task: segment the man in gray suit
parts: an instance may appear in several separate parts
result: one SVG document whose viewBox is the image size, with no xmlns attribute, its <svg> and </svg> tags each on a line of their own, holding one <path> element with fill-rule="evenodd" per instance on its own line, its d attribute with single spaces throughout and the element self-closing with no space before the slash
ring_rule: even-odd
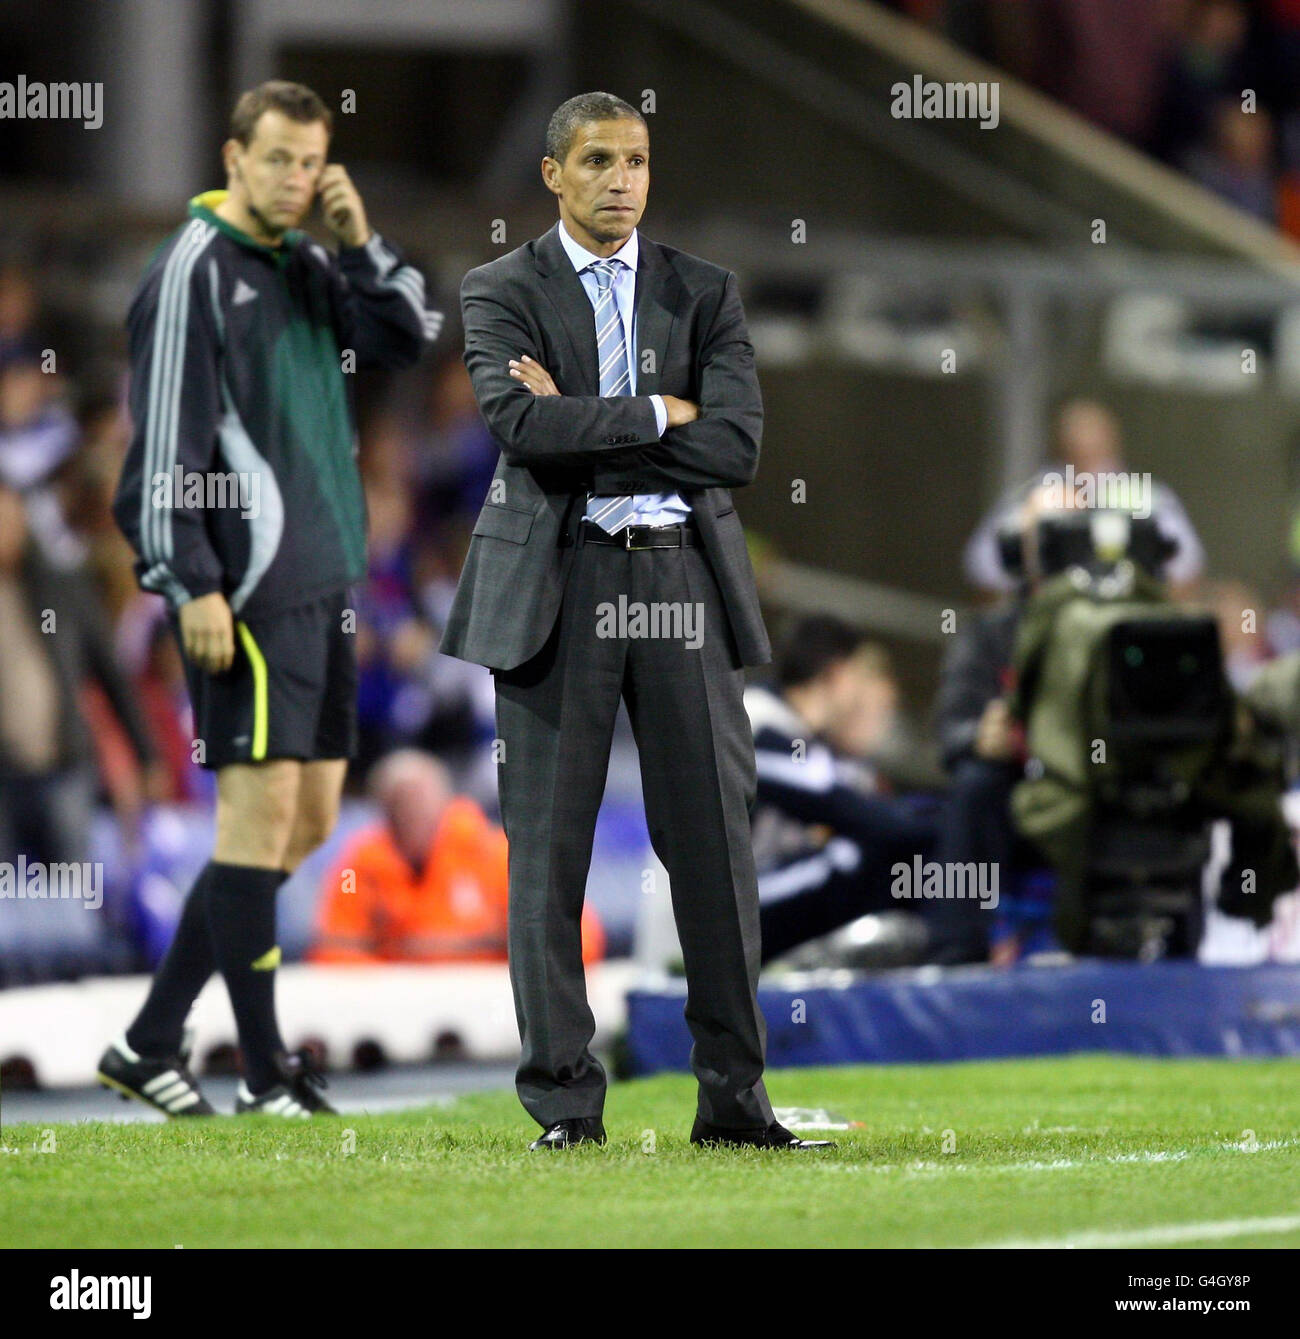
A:
<svg viewBox="0 0 1300 1339">
<path fill-rule="evenodd" d="M 759 957 L 758 901 L 749 822 L 756 786 L 752 738 L 742 700 L 744 668 L 771 658 L 741 525 L 728 490 L 752 482 L 757 466 L 763 409 L 735 277 L 722 268 L 637 235 L 649 185 L 649 130 L 637 109 L 604 92 L 565 101 L 550 120 L 541 174 L 559 204 L 560 222 L 542 237 L 466 275 L 461 288 L 466 362 L 481 410 L 502 456 L 474 531 L 441 650 L 492 668 L 495 676 L 501 809 L 509 844 L 509 956 L 522 1048 L 516 1090 L 544 1131 L 533 1150 L 604 1141 L 605 1071 L 588 1047 L 595 1027 L 582 974 L 580 916 L 619 700 L 626 702 L 639 754 L 652 845 L 668 870 L 689 988 L 686 1006 L 700 1095 L 692 1142 L 812 1148 L 776 1123 L 763 1081 L 765 1026 L 756 998 Z"/>
</svg>

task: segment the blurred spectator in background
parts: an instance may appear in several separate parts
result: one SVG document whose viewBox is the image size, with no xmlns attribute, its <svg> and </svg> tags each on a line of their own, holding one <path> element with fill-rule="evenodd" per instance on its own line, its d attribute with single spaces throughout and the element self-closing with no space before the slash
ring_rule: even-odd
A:
<svg viewBox="0 0 1300 1339">
<path fill-rule="evenodd" d="M 1046 474 L 1062 475 L 1070 465 L 1076 480 L 1082 475 L 1091 476 L 1095 489 L 1097 476 L 1125 471 L 1119 422 L 1106 405 L 1083 398 L 1068 400 L 1059 411 L 1056 424 L 1056 462 L 1008 494 L 984 517 L 967 545 L 964 556 L 965 575 L 980 591 L 1006 594 L 1016 588 L 1016 576 L 1008 572 L 1002 558 L 999 535 L 1013 525 L 1029 496 L 1044 485 Z M 1166 561 L 1163 576 L 1176 593 L 1184 592 L 1202 575 L 1205 551 L 1177 495 L 1163 483 L 1153 480 L 1147 501 L 1160 533 L 1177 544 L 1177 551 Z"/>
<path fill-rule="evenodd" d="M 1259 592 L 1243 581 L 1222 580 L 1207 583 L 1201 597 L 1217 619 L 1225 671 L 1234 690 L 1242 694 L 1249 688 L 1259 670 L 1274 657 L 1269 641 L 1266 620 Z"/>
<path fill-rule="evenodd" d="M 886 647 L 862 640 L 854 657 L 854 663 L 861 676 L 861 687 L 856 709 L 837 715 L 828 721 L 823 735 L 834 751 L 845 774 L 856 773 L 862 790 L 886 792 L 939 792 L 947 787 L 937 750 L 924 727 L 900 707 L 900 691 Z"/>
<path fill-rule="evenodd" d="M 1159 110 L 1150 145 L 1155 154 L 1171 164 L 1180 165 L 1187 151 L 1210 138 L 1215 105 L 1234 95 L 1239 110 L 1241 92 L 1252 83 L 1247 55 L 1249 17 L 1241 0 L 1194 0 L 1183 7 L 1172 48 L 1166 60 Z"/>
<path fill-rule="evenodd" d="M 1075 112 L 1116 135 L 1135 143 L 1146 142 L 1156 115 L 1161 86 L 1160 73 L 1173 43 L 1179 0 L 1006 0 L 952 0 L 945 6 L 910 6 L 923 19 L 945 27 L 950 37 L 1055 98 Z"/>
<path fill-rule="evenodd" d="M 465 364 L 458 354 L 439 363 L 432 379 L 427 432 L 421 436 L 418 457 L 419 506 L 416 524 L 418 543 L 413 572 L 418 606 L 441 638 L 467 552 L 469 537 L 499 461 L 499 451 L 479 411 Z M 436 653 L 427 664 L 427 683 L 431 709 L 415 740 L 453 765 L 463 786 L 497 813 L 496 769 L 487 746 L 495 736 L 495 693 L 490 669 Z"/>
<path fill-rule="evenodd" d="M 1226 98 L 1213 106 L 1207 138 L 1184 153 L 1180 164 L 1200 184 L 1266 224 L 1275 225 L 1278 217 L 1277 181 L 1274 160 L 1274 123 L 1267 110 L 1243 111 L 1239 99 Z"/>
<path fill-rule="evenodd" d="M 1300 103 L 1300 0 L 1260 0 L 1255 7 L 1255 24 L 1254 45 L 1257 53 L 1262 99 L 1283 121 L 1291 121 Z M 1256 87 L 1253 78 L 1242 81 L 1242 87 Z"/>
<path fill-rule="evenodd" d="M 208 803 L 215 795 L 215 778 L 195 761 L 193 714 L 180 651 L 166 617 L 166 606 L 160 597 L 143 594 L 141 600 L 132 603 L 119 624 L 117 640 L 119 659 L 130 675 L 134 692 L 159 755 L 157 799 L 167 803 Z"/>
<path fill-rule="evenodd" d="M 463 553 L 455 551 L 457 540 L 466 539 L 488 492 L 500 454 L 478 409 L 469 375 L 461 357 L 457 354 L 438 363 L 431 381 L 427 432 L 422 434 L 419 447 L 420 532 L 429 535 L 456 560 L 445 602 L 449 609 Z"/>
<path fill-rule="evenodd" d="M 79 445 L 79 427 L 63 396 L 63 381 L 54 351 L 38 331 L 41 304 L 33 275 L 27 267 L 11 261 L 0 266 L 0 484 L 22 493 L 29 530 L 49 563 L 64 569 L 79 566 L 85 552 L 66 522 L 57 484 Z"/>
<path fill-rule="evenodd" d="M 1049 506 L 1048 492 L 1040 486 L 1030 491 L 1016 514 L 1023 558 L 1023 576 L 1013 582 L 1011 595 L 993 608 L 968 615 L 959 624 L 941 668 L 936 718 L 942 760 L 951 780 L 941 820 L 936 860 L 942 864 L 972 862 L 997 869 L 1002 892 L 1008 890 L 1013 872 L 1043 862 L 1015 833 L 1010 810 L 1011 790 L 1024 773 L 1025 751 L 1022 731 L 1010 718 L 1007 701 L 1013 682 L 1013 651 L 1026 598 L 1037 585 L 1036 523 Z M 941 899 L 930 905 L 931 961 L 942 964 L 986 961 L 990 955 L 990 918 L 975 901 Z"/>
<path fill-rule="evenodd" d="M 141 603 L 154 610 L 163 608 L 160 598 L 139 590 L 132 571 L 134 554 L 111 514 L 111 503 L 130 439 L 130 424 L 125 402 L 125 369 L 112 364 L 96 371 L 79 400 L 77 417 L 81 442 L 61 489 L 64 511 L 69 525 L 84 545 L 86 567 L 103 597 L 107 613 L 116 626 L 127 610 Z"/>
<path fill-rule="evenodd" d="M 854 690 L 843 704 L 843 709 L 829 714 L 821 733 L 834 750 L 845 760 L 859 760 L 860 773 L 872 787 L 878 785 L 870 763 L 885 746 L 897 724 L 898 686 L 891 669 L 888 654 L 882 646 L 872 643 L 838 620 L 829 620 L 830 626 L 836 626 L 853 639 L 854 649 L 849 665 Z M 812 621 L 796 624 L 792 635 Z"/>
<path fill-rule="evenodd" d="M 859 757 L 838 755 L 832 741 L 863 751 L 878 740 L 896 693 L 879 649 L 869 644 L 863 634 L 830 616 L 811 616 L 793 625 L 776 659 L 776 687 L 750 686 L 743 695 L 755 741 L 758 797 L 751 821 L 759 887 L 762 958 L 764 963 L 872 911 L 911 909 L 891 898 L 891 866 L 918 853 L 928 856 L 934 837 L 933 825 L 903 800 L 875 792 L 879 781 Z"/>
<path fill-rule="evenodd" d="M 362 772 L 396 744 L 412 734 L 428 711 L 427 697 L 418 681 L 434 650 L 435 634 L 414 604 L 411 575 L 413 507 L 409 460 L 401 437 L 381 433 L 367 463 L 365 486 L 369 522 L 367 575 L 358 597 L 359 726 L 361 739 L 356 765 Z"/>
<path fill-rule="evenodd" d="M 1016 77 L 1036 87 L 1097 126 L 1187 172 L 1208 188 L 1255 216 L 1300 237 L 1300 0 L 1012 0 L 892 0 L 893 6 Z"/>
<path fill-rule="evenodd" d="M 370 792 L 383 814 L 383 821 L 354 834 L 323 884 L 316 942 L 307 956 L 313 961 L 338 963 L 507 961 L 508 848 L 506 836 L 469 797 L 454 795 L 447 769 L 435 757 L 412 750 L 400 750 L 380 762 L 370 775 Z M 590 965 L 604 955 L 604 933 L 590 905 L 585 907 L 582 919 L 583 961 Z"/>
<path fill-rule="evenodd" d="M 52 568 L 29 536 L 23 501 L 14 490 L 0 486 L 0 717 L 0 850 L 8 860 L 21 851 L 29 860 L 85 862 L 96 788 L 96 754 L 82 710 L 96 710 L 83 696 L 88 680 L 102 693 L 100 712 L 118 721 L 129 739 L 134 765 L 111 769 L 110 795 L 126 834 L 135 831 L 147 786 L 155 787 L 154 750 L 130 686 L 114 658 L 110 633 L 94 589 L 81 571 Z"/>
<path fill-rule="evenodd" d="M 389 750 L 407 744 L 435 753 L 452 767 L 459 783 L 492 809 L 496 803 L 495 769 L 485 747 L 495 734 L 495 704 L 490 671 L 437 654 L 438 641 L 463 560 L 467 535 L 489 486 L 497 455 L 470 392 L 468 403 L 475 422 L 462 421 L 460 386 L 469 387 L 467 374 L 457 356 L 454 376 L 445 362 L 436 374 L 429 411 L 431 428 L 411 427 L 396 412 L 377 412 L 367 423 L 364 476 L 369 520 L 367 580 L 358 593 L 359 722 L 361 743 L 353 774 L 362 775 Z M 483 439 L 493 452 L 483 472 L 479 439 Z"/>
<path fill-rule="evenodd" d="M 60 376 L 47 369 L 40 349 L 20 342 L 0 356 L 0 484 L 23 494 L 29 529 L 47 561 L 61 568 L 75 567 L 83 560 L 84 550 L 67 525 L 54 481 L 78 447 L 78 429 L 75 419 L 60 397 Z"/>
<path fill-rule="evenodd" d="M 0 365 L 8 364 L 16 355 L 29 354 L 37 347 L 35 328 L 40 305 L 36 286 L 30 271 L 14 259 L 0 263 Z"/>
<path fill-rule="evenodd" d="M 1029 5 L 1013 0 L 1014 6 L 1037 17 L 1040 32 L 1038 84 L 1086 119 L 1135 144 L 1148 141 L 1160 91 L 1160 73 L 1173 37 L 1173 19 L 1178 7 L 1169 0 L 1144 0 L 1136 5 L 1130 0 L 1042 0 Z"/>
</svg>

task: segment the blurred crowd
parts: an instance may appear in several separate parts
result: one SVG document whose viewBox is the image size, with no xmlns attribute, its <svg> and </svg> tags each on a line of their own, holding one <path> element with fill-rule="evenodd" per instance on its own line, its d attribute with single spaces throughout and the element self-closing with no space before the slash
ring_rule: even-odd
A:
<svg viewBox="0 0 1300 1339">
<path fill-rule="evenodd" d="M 149 878 L 165 866 L 145 818 L 163 807 L 209 814 L 213 779 L 192 759 L 189 708 L 181 665 L 160 598 L 137 590 L 129 551 L 108 510 L 128 440 L 122 365 L 67 370 L 54 356 L 37 273 L 13 260 L 0 265 L 0 860 L 87 861 L 95 815 L 111 814 L 127 906 L 115 932 L 134 946 L 108 965 L 143 968 L 164 948 L 178 903 L 150 910 Z M 493 687 L 489 671 L 438 654 L 439 640 L 472 526 L 497 461 L 453 338 L 434 362 L 359 387 L 361 461 L 370 514 L 369 575 L 358 595 L 361 744 L 348 787 L 368 816 L 320 880 L 312 956 L 323 961 L 504 959 L 505 840 L 497 823 Z M 758 754 L 759 804 L 754 817 L 767 958 L 778 957 L 866 912 L 891 911 L 887 876 L 894 859 L 946 851 L 953 860 L 987 846 L 990 777 L 1004 790 L 1014 745 L 1001 700 L 1019 579 L 1006 565 L 1006 539 L 1044 483 L 1041 472 L 1001 499 L 968 540 L 964 576 L 987 612 L 963 624 L 945 660 L 937 703 L 904 702 L 886 649 L 831 617 L 772 622 L 777 660 L 746 695 Z M 1268 611 L 1264 593 L 1234 579 L 1210 580 L 1198 536 L 1170 481 L 1153 482 L 1151 512 L 1174 548 L 1163 575 L 1177 598 L 1202 600 L 1218 612 L 1228 676 L 1240 690 L 1276 655 L 1300 649 L 1300 581 Z M 1076 398 L 1061 405 L 1043 466 L 1093 475 L 1127 469 L 1122 425 L 1106 405 Z M 948 948 L 950 960 L 1017 955 L 987 937 Z M 13 942 L 0 955 L 0 984 L 41 974 L 15 970 Z M 606 935 L 593 914 L 585 931 L 591 961 L 606 951 Z"/>
<path fill-rule="evenodd" d="M 146 794 L 155 800 L 188 800 L 206 795 L 206 783 L 191 757 L 183 677 L 161 599 L 138 590 L 131 569 L 132 556 L 109 511 L 130 431 L 124 405 L 125 366 L 95 367 L 93 379 L 65 372 L 43 317 L 35 273 L 12 261 L 0 268 L 0 504 L 17 524 L 7 527 L 5 552 L 17 580 L 35 596 L 44 582 L 66 583 L 84 597 L 77 618 L 87 620 L 86 658 L 106 701 L 93 694 L 94 745 L 112 794 L 125 814 Z M 497 460 L 457 352 L 449 352 L 407 382 L 370 383 L 360 394 L 362 461 L 372 531 L 369 577 L 358 595 L 362 743 L 354 787 L 372 762 L 400 744 L 423 746 L 447 757 L 459 777 L 485 794 L 482 777 L 473 775 L 481 739 L 491 734 L 490 675 L 458 672 L 458 663 L 437 655 L 438 636 L 472 526 Z M 84 758 L 91 741 L 69 737 L 57 759 L 49 740 L 26 740 L 27 762 L 61 766 Z M 22 659 L 28 701 L 45 674 Z M 24 734 L 42 734 L 36 720 L 26 720 Z"/>
<path fill-rule="evenodd" d="M 212 799 L 212 777 L 194 761 L 189 706 L 181 663 L 161 598 L 137 589 L 129 549 L 109 510 L 129 438 L 125 362 L 77 354 L 97 345 L 95 330 L 68 331 L 66 310 L 51 311 L 36 266 L 11 257 L 0 265 L 0 863 L 89 861 L 94 814 L 108 809 L 115 821 L 129 884 L 150 863 L 148 814 L 160 805 L 206 810 Z M 448 340 L 437 358 L 404 375 L 366 374 L 357 387 L 362 467 L 372 529 L 368 578 L 356 593 L 360 692 L 360 753 L 350 774 L 349 792 L 360 798 L 373 765 L 397 749 L 413 748 L 441 758 L 458 793 L 487 816 L 496 816 L 495 774 L 487 744 L 494 732 L 491 676 L 486 669 L 438 655 L 439 637 L 475 518 L 498 458 L 479 415 L 457 346 Z M 12 941 L 0 961 L 0 980 L 15 978 Z"/>
<path fill-rule="evenodd" d="M 894 7 L 1043 91 L 1088 120 L 1179 169 L 1254 216 L 1300 238 L 1300 0 L 895 0 Z"/>
</svg>

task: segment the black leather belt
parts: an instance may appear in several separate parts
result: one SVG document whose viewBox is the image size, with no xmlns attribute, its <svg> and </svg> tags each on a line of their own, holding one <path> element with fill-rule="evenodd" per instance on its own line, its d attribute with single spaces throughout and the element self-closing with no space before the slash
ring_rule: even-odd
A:
<svg viewBox="0 0 1300 1339">
<path fill-rule="evenodd" d="M 693 522 L 664 526 L 634 525 L 625 527 L 612 535 L 590 520 L 583 518 L 580 524 L 577 537 L 577 545 L 592 544 L 621 548 L 630 551 L 659 548 L 675 548 L 699 545 L 698 532 Z"/>
</svg>

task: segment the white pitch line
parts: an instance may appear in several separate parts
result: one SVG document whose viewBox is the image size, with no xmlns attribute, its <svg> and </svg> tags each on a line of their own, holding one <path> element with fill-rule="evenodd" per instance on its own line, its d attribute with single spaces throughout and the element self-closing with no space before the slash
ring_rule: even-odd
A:
<svg viewBox="0 0 1300 1339">
<path fill-rule="evenodd" d="M 814 1165 L 825 1171 L 860 1172 L 950 1173 L 963 1172 L 983 1174 L 997 1174 L 1067 1170 L 1117 1164 L 1181 1162 L 1190 1156 L 1187 1150 L 1153 1151 L 1117 1155 L 1100 1158 L 1038 1160 L 1013 1163 L 965 1163 L 954 1160 L 948 1161 L 919 1160 L 911 1163 L 883 1164 L 827 1162 Z"/>
<path fill-rule="evenodd" d="M 966 1172 L 984 1174 L 997 1174 L 1069 1170 L 1119 1164 L 1154 1164 L 1183 1162 L 1193 1155 L 1193 1150 L 1149 1150 L 1091 1158 L 1060 1158 L 1009 1163 L 967 1163 L 954 1160 L 918 1160 L 908 1163 L 887 1164 L 832 1162 L 809 1164 L 822 1171 L 887 1173 L 900 1172 L 911 1174 Z M 1296 1146 L 1300 1140 L 1284 1139 L 1261 1142 L 1253 1147 L 1247 1147 L 1237 1142 L 1229 1142 L 1219 1145 L 1224 1151 L 1236 1151 L 1247 1155 Z"/>
<path fill-rule="evenodd" d="M 1196 1223 L 1170 1224 L 1126 1231 L 1093 1230 L 1055 1239 L 1025 1240 L 1010 1240 L 980 1244 L 976 1249 L 1092 1249 L 1171 1245 L 1189 1241 L 1214 1240 L 1245 1236 L 1266 1235 L 1300 1230 L 1300 1215 Z"/>
</svg>

